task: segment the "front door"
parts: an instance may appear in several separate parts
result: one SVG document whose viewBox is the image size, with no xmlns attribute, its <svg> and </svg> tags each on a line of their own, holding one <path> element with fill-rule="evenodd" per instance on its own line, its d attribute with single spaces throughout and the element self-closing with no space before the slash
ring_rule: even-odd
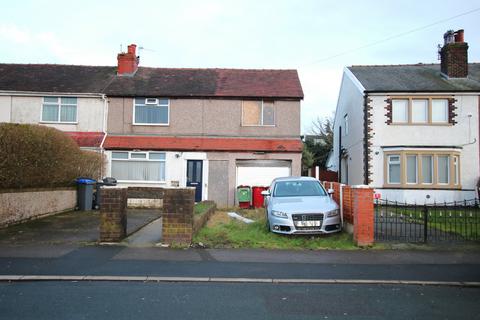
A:
<svg viewBox="0 0 480 320">
<path fill-rule="evenodd" d="M 199 202 L 202 201 L 202 177 L 203 161 L 201 160 L 187 160 L 187 187 L 194 187 L 196 188 L 195 197 L 195 202 Z"/>
</svg>

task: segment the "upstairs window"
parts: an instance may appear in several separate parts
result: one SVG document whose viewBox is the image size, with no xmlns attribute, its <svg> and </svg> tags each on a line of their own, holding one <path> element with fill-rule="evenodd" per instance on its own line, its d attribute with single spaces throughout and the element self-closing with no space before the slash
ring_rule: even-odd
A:
<svg viewBox="0 0 480 320">
<path fill-rule="evenodd" d="M 445 99 L 433 99 L 432 102 L 432 113 L 431 119 L 432 117 L 432 123 L 448 123 L 448 101 Z"/>
<path fill-rule="evenodd" d="M 242 106 L 242 126 L 275 126 L 275 120 L 274 103 L 271 101 L 243 101 Z"/>
<path fill-rule="evenodd" d="M 391 120 L 390 118 L 387 123 L 398 124 L 420 125 L 424 124 L 428 125 L 449 124 L 449 98 L 440 98 L 430 97 L 424 98 L 420 97 L 392 98 L 391 109 Z"/>
<path fill-rule="evenodd" d="M 43 97 L 42 115 L 41 122 L 66 123 L 77 123 L 77 97 Z"/>
<path fill-rule="evenodd" d="M 135 98 L 134 105 L 134 114 L 133 125 L 169 125 L 169 99 L 161 98 Z"/>
<path fill-rule="evenodd" d="M 396 99 L 392 101 L 392 122 L 395 123 L 407 123 L 408 121 L 408 100 L 406 99 Z"/>
</svg>

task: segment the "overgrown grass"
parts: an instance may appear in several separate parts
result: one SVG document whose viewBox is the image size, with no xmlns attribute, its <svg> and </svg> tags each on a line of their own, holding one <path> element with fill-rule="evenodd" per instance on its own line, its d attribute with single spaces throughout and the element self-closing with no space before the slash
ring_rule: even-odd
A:
<svg viewBox="0 0 480 320">
<path fill-rule="evenodd" d="M 194 242 L 198 243 L 201 242 L 205 245 L 212 248 L 256 248 L 279 249 L 356 249 L 351 236 L 345 232 L 327 235 L 318 235 L 314 236 L 306 235 L 281 235 L 270 232 L 267 228 L 263 210 L 258 209 L 256 210 L 237 210 L 238 213 L 246 217 L 257 220 L 253 223 L 247 224 L 233 219 L 217 218 L 217 222 L 207 224 L 194 238 Z M 214 215 L 226 215 L 226 212 L 218 212 Z"/>
<path fill-rule="evenodd" d="M 210 208 L 214 206 L 214 203 L 212 202 L 207 202 L 203 201 L 195 204 L 194 209 L 194 215 L 201 215 L 207 212 Z"/>
</svg>

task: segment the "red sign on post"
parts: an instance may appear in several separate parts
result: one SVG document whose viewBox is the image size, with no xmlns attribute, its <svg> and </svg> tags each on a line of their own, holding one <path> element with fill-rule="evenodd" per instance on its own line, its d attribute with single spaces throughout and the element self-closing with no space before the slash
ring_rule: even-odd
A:
<svg viewBox="0 0 480 320">
<path fill-rule="evenodd" d="M 381 198 L 381 194 L 379 193 L 375 193 L 374 196 L 375 199 L 380 199 Z"/>
</svg>

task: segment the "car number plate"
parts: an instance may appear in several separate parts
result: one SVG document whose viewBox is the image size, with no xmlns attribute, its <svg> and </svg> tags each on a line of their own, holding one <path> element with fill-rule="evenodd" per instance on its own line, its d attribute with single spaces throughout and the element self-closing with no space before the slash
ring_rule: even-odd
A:
<svg viewBox="0 0 480 320">
<path fill-rule="evenodd" d="M 321 225 L 321 221 L 296 221 L 296 226 L 301 227 L 317 227 Z"/>
</svg>

